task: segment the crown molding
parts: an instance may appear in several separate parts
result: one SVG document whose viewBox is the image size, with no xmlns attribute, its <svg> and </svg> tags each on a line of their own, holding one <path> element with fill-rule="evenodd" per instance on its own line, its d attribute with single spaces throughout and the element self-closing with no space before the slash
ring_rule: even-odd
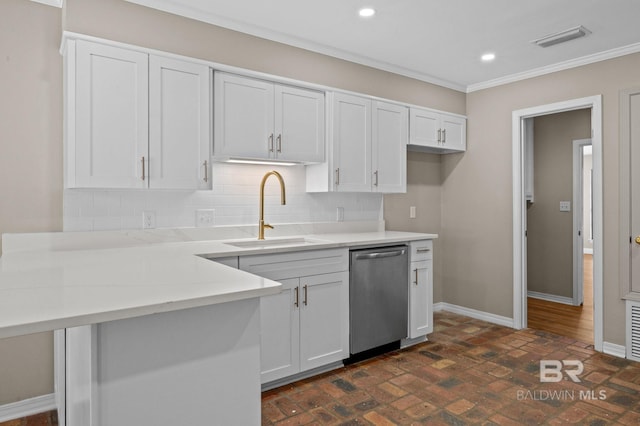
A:
<svg viewBox="0 0 640 426">
<path fill-rule="evenodd" d="M 125 1 L 211 24 L 228 29 L 261 38 L 314 52 L 407 77 L 454 90 L 464 92 L 468 88 L 463 84 L 457 83 L 395 65 L 327 46 L 319 43 L 315 43 L 293 36 L 261 27 L 226 18 L 194 8 L 186 7 L 169 0 L 125 0 Z"/>
<path fill-rule="evenodd" d="M 64 0 L 31 0 L 31 1 L 43 4 L 54 7 L 62 8 Z"/>
<path fill-rule="evenodd" d="M 466 93 L 469 93 L 515 82 L 552 73 L 582 66 L 607 60 L 631 54 L 640 52 L 640 43 L 635 43 L 629 45 L 566 61 L 561 62 L 547 66 L 490 80 L 483 82 L 471 84 L 467 86 Z"/>
</svg>

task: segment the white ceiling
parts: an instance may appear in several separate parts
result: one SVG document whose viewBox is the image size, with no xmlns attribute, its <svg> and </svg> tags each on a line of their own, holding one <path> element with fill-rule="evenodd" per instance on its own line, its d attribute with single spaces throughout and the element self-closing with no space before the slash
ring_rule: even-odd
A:
<svg viewBox="0 0 640 426">
<path fill-rule="evenodd" d="M 262 37 L 379 68 L 464 91 L 471 91 L 557 70 L 640 51 L 640 0 L 292 0 L 126 0 Z M 581 24 L 593 33 L 586 37 L 546 48 L 535 46 L 531 41 Z M 356 12 L 363 6 L 374 7 L 378 13 L 372 18 L 361 19 Z M 480 56 L 487 52 L 495 52 L 496 60 L 488 64 L 480 62 Z"/>
</svg>

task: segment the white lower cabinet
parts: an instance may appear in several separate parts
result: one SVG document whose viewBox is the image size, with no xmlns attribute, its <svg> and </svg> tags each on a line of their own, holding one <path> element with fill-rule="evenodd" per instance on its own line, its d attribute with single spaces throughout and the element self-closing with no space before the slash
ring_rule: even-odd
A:
<svg viewBox="0 0 640 426">
<path fill-rule="evenodd" d="M 281 282 L 284 290 L 279 294 L 261 298 L 261 380 L 263 384 L 302 372 L 340 361 L 349 357 L 348 286 L 348 249 L 332 249 L 328 250 L 267 255 L 245 256 L 239 258 L 240 269 Z"/>
<path fill-rule="evenodd" d="M 410 260 L 409 283 L 409 324 L 408 337 L 412 339 L 427 335 L 433 331 L 433 248 L 431 240 L 410 242 L 411 253 Z"/>
</svg>

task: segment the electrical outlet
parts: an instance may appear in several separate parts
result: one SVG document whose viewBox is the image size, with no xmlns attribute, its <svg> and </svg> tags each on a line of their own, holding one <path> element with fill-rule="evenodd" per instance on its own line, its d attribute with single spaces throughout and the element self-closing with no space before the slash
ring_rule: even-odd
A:
<svg viewBox="0 0 640 426">
<path fill-rule="evenodd" d="M 215 219 L 215 209 L 196 209 L 196 227 L 213 227 Z"/>
<path fill-rule="evenodd" d="M 344 207 L 337 207 L 336 210 L 336 221 L 340 222 L 344 221 Z"/>
<path fill-rule="evenodd" d="M 152 229 L 156 227 L 156 216 L 155 211 L 143 211 L 143 221 L 142 225 L 143 229 Z"/>
<path fill-rule="evenodd" d="M 416 207 L 414 206 L 410 206 L 409 218 L 414 219 L 416 218 Z"/>
</svg>

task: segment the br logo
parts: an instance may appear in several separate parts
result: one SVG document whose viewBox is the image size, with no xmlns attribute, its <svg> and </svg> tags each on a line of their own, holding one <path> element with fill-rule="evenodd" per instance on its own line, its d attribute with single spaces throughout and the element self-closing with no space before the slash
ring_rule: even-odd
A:
<svg viewBox="0 0 640 426">
<path fill-rule="evenodd" d="M 583 371 L 584 367 L 582 362 L 578 360 L 565 360 L 561 361 L 557 360 L 540 360 L 540 382 L 559 382 L 563 379 L 564 375 L 568 376 L 573 382 L 582 382 L 578 377 Z"/>
</svg>

